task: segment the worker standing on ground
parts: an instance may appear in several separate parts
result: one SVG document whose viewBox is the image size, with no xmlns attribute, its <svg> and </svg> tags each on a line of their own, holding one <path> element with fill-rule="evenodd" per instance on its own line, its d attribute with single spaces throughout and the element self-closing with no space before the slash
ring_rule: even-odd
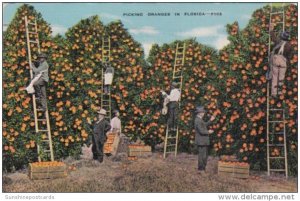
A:
<svg viewBox="0 0 300 201">
<path fill-rule="evenodd" d="M 31 67 L 32 70 L 34 74 L 34 77 L 32 81 L 28 87 L 30 88 L 32 84 L 33 85 L 36 96 L 37 103 L 38 105 L 38 109 L 43 110 L 41 111 L 46 111 L 47 107 L 46 90 L 46 86 L 49 80 L 48 72 L 49 66 L 46 60 L 47 58 L 48 57 L 44 54 L 42 53 L 38 55 L 38 61 L 34 62 L 34 63 Z"/>
<path fill-rule="evenodd" d="M 208 148 L 210 144 L 209 135 L 209 134 L 213 133 L 213 130 L 209 130 L 208 131 L 207 126 L 209 126 L 215 118 L 214 116 L 211 117 L 209 122 L 205 122 L 203 119 L 204 115 L 205 115 L 205 111 L 204 107 L 200 106 L 197 106 L 195 112 L 196 116 L 194 122 L 194 126 L 196 134 L 195 135 L 195 143 L 198 147 L 198 169 L 200 173 L 204 173 L 205 172 L 208 156 Z"/>
<path fill-rule="evenodd" d="M 171 90 L 170 95 L 167 95 L 166 92 L 162 91 L 161 92 L 165 99 L 166 97 L 169 99 L 168 108 L 168 118 L 167 122 L 168 126 L 171 131 L 176 131 L 177 120 L 178 116 L 179 102 L 181 94 L 180 90 L 178 88 L 178 83 L 174 82 L 173 82 L 171 86 Z"/>
<path fill-rule="evenodd" d="M 111 63 L 105 63 L 104 68 L 105 66 L 104 81 L 104 93 L 110 93 L 111 89 L 111 87 L 114 75 L 114 68 L 109 64 Z"/>
<path fill-rule="evenodd" d="M 111 129 L 110 123 L 106 120 L 105 121 L 106 111 L 107 110 L 101 109 L 97 112 L 98 114 L 98 120 L 94 125 L 93 129 L 92 142 L 92 146 L 93 158 L 94 160 L 98 160 L 101 164 L 103 161 L 103 146 L 107 139 L 106 133 Z"/>
<path fill-rule="evenodd" d="M 268 76 L 266 77 L 270 80 L 272 80 L 271 93 L 272 96 L 276 96 L 278 94 L 280 95 L 282 92 L 277 88 L 282 86 L 284 81 L 285 75 L 287 69 L 288 61 L 290 60 L 291 46 L 289 42 L 289 36 L 290 36 L 288 32 L 282 32 L 279 37 L 275 35 L 274 30 L 273 32 L 274 27 L 271 23 L 270 29 L 271 39 L 275 44 L 270 56 L 270 71 Z"/>
</svg>

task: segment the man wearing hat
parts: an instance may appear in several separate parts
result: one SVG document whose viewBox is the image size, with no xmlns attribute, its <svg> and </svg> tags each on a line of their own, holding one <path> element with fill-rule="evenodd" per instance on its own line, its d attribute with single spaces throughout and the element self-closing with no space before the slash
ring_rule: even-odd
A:
<svg viewBox="0 0 300 201">
<path fill-rule="evenodd" d="M 200 106 L 197 106 L 195 112 L 196 116 L 194 121 L 195 135 L 195 143 L 198 147 L 198 169 L 200 173 L 204 172 L 206 167 L 208 156 L 208 148 L 210 144 L 209 138 L 209 134 L 213 133 L 213 131 L 207 129 L 207 126 L 210 125 L 215 118 L 214 116 L 211 117 L 209 122 L 205 122 L 203 119 L 204 116 L 206 111 L 205 111 L 204 107 Z"/>
<path fill-rule="evenodd" d="M 38 55 L 38 61 L 34 62 L 34 63 L 31 67 L 35 77 L 38 76 L 39 76 L 38 80 L 33 83 L 33 85 L 37 98 L 37 102 L 39 105 L 38 109 L 39 109 L 45 112 L 47 104 L 46 93 L 46 86 L 49 80 L 48 72 L 49 66 L 46 60 L 47 58 L 48 57 L 44 54 L 42 53 Z"/>
<path fill-rule="evenodd" d="M 167 98 L 169 99 L 168 108 L 168 121 L 167 119 L 168 126 L 171 131 L 176 131 L 176 127 L 178 115 L 178 111 L 179 105 L 178 103 L 180 99 L 181 93 L 179 89 L 178 88 L 178 83 L 174 82 L 173 82 L 171 86 L 171 90 L 170 95 L 167 95 L 166 92 L 162 91 L 162 95 Z"/>
<path fill-rule="evenodd" d="M 270 27 L 270 32 L 272 41 L 276 44 L 275 45 L 271 53 L 270 58 L 270 72 L 267 77 L 270 81 L 272 78 L 271 94 L 272 96 L 276 96 L 277 94 L 281 94 L 281 91 L 277 88 L 282 86 L 287 68 L 288 62 L 290 60 L 291 52 L 292 48 L 290 42 L 289 44 L 289 39 L 290 35 L 289 32 L 282 32 L 279 37 L 276 36 L 273 30 L 274 28 L 273 23 Z"/>
<path fill-rule="evenodd" d="M 97 110 L 98 116 L 98 120 L 94 125 L 93 127 L 92 144 L 93 159 L 96 160 L 98 160 L 101 164 L 103 161 L 103 149 L 104 143 L 105 143 L 107 138 L 106 134 L 111 128 L 110 124 L 105 118 L 106 114 L 106 110 L 102 109 L 101 108 L 98 112 Z"/>
</svg>

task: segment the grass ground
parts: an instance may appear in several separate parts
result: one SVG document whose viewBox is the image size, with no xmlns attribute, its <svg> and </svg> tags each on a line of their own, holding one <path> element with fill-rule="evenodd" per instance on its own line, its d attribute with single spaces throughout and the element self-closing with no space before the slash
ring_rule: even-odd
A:
<svg viewBox="0 0 300 201">
<path fill-rule="evenodd" d="M 68 165 L 72 165 L 76 166 L 76 171 L 70 171 L 66 178 L 49 180 L 30 180 L 27 175 L 27 170 L 20 171 L 13 173 L 4 175 L 3 182 L 3 192 L 221 192 L 297 192 L 297 178 L 291 178 L 287 180 L 279 176 L 268 177 L 263 173 L 257 173 L 251 172 L 251 177 L 248 179 L 236 179 L 217 175 L 217 159 L 213 158 L 209 158 L 209 160 L 206 174 L 200 175 L 197 170 L 197 155 L 180 154 L 175 158 L 171 156 L 164 160 L 161 153 L 155 153 L 152 157 L 146 158 L 140 158 L 136 161 L 127 161 L 126 154 L 121 155 L 114 157 L 105 158 L 104 163 L 98 164 L 87 158 L 75 161 L 70 159 L 65 161 Z"/>
</svg>

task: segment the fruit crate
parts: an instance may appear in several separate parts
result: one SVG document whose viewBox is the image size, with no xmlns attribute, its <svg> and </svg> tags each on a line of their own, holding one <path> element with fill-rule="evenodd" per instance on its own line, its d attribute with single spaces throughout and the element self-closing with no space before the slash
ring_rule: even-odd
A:
<svg viewBox="0 0 300 201">
<path fill-rule="evenodd" d="M 140 145 L 133 144 L 128 146 L 128 156 L 148 156 L 152 155 L 151 146 L 141 145 Z"/>
<path fill-rule="evenodd" d="M 229 162 L 219 161 L 218 164 L 218 175 L 228 176 L 230 177 L 247 179 L 249 177 L 250 167 L 248 163 L 238 162 Z"/>
<path fill-rule="evenodd" d="M 29 178 L 33 180 L 45 179 L 49 179 L 62 178 L 67 176 L 67 165 L 62 162 L 53 161 L 49 162 L 39 162 L 31 163 L 30 162 L 28 171 L 29 175 Z"/>
<path fill-rule="evenodd" d="M 114 133 L 109 133 L 107 137 L 107 140 L 104 145 L 104 153 L 106 154 L 110 154 L 115 155 L 117 152 L 118 147 L 120 140 L 120 136 L 118 134 Z"/>
</svg>

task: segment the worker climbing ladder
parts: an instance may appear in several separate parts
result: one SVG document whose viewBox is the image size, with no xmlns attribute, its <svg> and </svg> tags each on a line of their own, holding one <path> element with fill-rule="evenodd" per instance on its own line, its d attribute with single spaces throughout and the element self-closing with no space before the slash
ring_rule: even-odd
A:
<svg viewBox="0 0 300 201">
<path fill-rule="evenodd" d="M 278 95 L 278 87 L 277 90 L 277 97 L 272 97 L 270 93 L 271 89 L 271 81 L 268 81 L 267 84 L 267 162 L 268 176 L 273 172 L 284 172 L 286 177 L 288 177 L 288 165 L 287 158 L 286 127 L 285 110 L 283 100 L 279 100 Z M 284 3 L 280 7 L 276 7 L 274 11 L 274 7 L 271 3 L 270 20 L 269 28 L 273 22 L 274 17 L 279 16 L 282 21 L 276 22 L 276 26 L 281 26 L 281 31 L 283 32 L 285 28 L 285 20 Z M 275 108 L 274 105 L 276 104 L 270 104 L 270 101 L 275 99 L 281 102 L 282 108 Z M 271 39 L 270 28 L 269 31 L 269 41 L 268 58 L 270 58 L 271 50 Z"/>
<path fill-rule="evenodd" d="M 104 118 L 107 118 L 110 122 L 111 118 L 111 91 L 110 89 L 108 93 L 104 93 L 105 75 L 104 69 L 102 67 L 102 83 L 101 102 L 101 108 L 105 109 L 107 112 L 107 116 Z M 105 64 L 109 64 L 110 60 L 111 49 L 111 45 L 110 36 L 105 35 L 105 36 L 102 37 L 102 63 Z"/>
<path fill-rule="evenodd" d="M 32 95 L 34 115 L 35 127 L 35 132 L 40 135 L 41 135 L 42 140 L 39 142 L 37 142 L 37 146 L 38 158 L 39 162 L 49 160 L 54 161 L 54 156 L 52 144 L 51 132 L 50 125 L 48 108 L 46 108 L 46 111 L 42 111 L 42 110 L 37 108 L 37 99 L 35 95 L 35 94 Z M 25 24 L 27 44 L 28 58 L 29 63 L 30 67 L 34 66 L 33 65 L 32 48 L 36 47 L 39 55 L 40 53 L 40 47 L 39 36 L 36 19 L 31 19 L 29 20 L 26 15 L 25 18 Z M 31 79 L 34 77 L 33 72 L 31 68 L 30 68 L 30 75 Z"/>
<path fill-rule="evenodd" d="M 185 42 L 181 47 L 179 43 L 177 43 L 176 48 L 174 65 L 173 67 L 172 82 L 180 83 L 179 84 L 179 88 L 180 92 L 182 91 L 183 77 L 183 73 L 182 75 L 185 59 L 185 52 L 186 46 Z M 179 130 L 178 125 L 177 123 L 175 131 L 173 131 L 167 126 L 165 139 L 164 144 L 164 158 L 166 158 L 167 154 L 172 154 L 173 152 L 176 158 L 177 153 L 178 143 Z M 180 106 L 180 98 L 179 100 L 179 108 Z"/>
</svg>

